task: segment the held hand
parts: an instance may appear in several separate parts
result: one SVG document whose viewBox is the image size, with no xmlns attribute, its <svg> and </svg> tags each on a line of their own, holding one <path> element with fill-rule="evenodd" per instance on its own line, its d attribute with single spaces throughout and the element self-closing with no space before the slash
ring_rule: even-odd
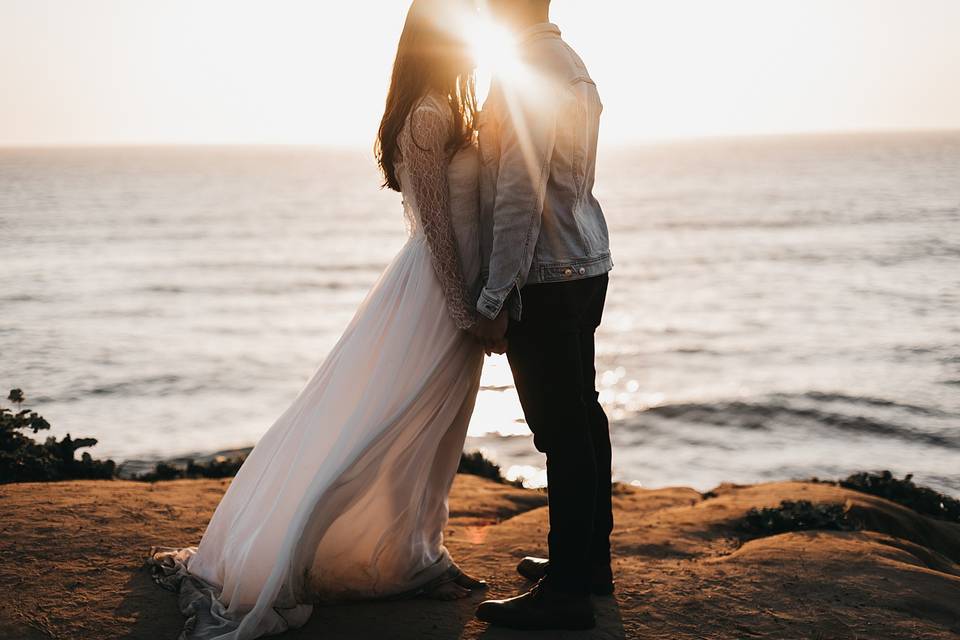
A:
<svg viewBox="0 0 960 640">
<path fill-rule="evenodd" d="M 507 340 L 505 338 L 498 342 L 494 343 L 489 347 L 485 346 L 484 350 L 487 356 L 494 354 L 501 355 L 505 354 L 507 350 L 508 344 Z"/>
<path fill-rule="evenodd" d="M 484 347 L 487 355 L 494 353 L 501 354 L 505 353 L 507 344 L 505 337 L 509 320 L 508 312 L 504 307 L 495 319 L 491 320 L 482 316 L 477 323 L 470 331 Z"/>
</svg>

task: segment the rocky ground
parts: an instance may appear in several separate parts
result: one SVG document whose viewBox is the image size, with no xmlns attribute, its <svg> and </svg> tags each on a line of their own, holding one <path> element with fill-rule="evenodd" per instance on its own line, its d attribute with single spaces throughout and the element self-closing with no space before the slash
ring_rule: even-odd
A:
<svg viewBox="0 0 960 640">
<path fill-rule="evenodd" d="M 724 486 L 705 497 L 692 489 L 619 489 L 616 497 L 615 568 L 619 590 L 614 598 L 596 598 L 600 625 L 590 633 L 521 633 L 489 628 L 471 617 L 483 595 L 455 603 L 420 601 L 339 605 L 318 608 L 307 626 L 283 637 L 291 639 L 427 639 L 596 638 L 707 639 L 934 640 L 960 637 L 960 525 L 925 517 L 890 501 L 825 484 L 789 482 L 742 487 Z M 88 481 L 0 486 L 0 638 L 13 640 L 176 639 L 182 621 L 174 595 L 155 586 L 142 564 L 149 547 L 195 545 L 229 480 L 181 480 L 168 482 Z M 514 594 L 526 586 L 513 570 L 522 555 L 544 553 L 547 517 L 544 494 L 461 474 L 451 497 L 451 519 L 446 538 L 453 555 L 465 569 L 492 582 L 492 596 Z M 785 500 L 841 505 L 844 517 L 857 530 L 821 530 L 781 533 L 742 530 L 743 519 L 751 508 L 775 507 Z"/>
</svg>

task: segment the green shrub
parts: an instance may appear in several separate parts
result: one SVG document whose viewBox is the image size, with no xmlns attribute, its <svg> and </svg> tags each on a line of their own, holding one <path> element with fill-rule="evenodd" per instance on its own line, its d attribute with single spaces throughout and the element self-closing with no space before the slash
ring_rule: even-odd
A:
<svg viewBox="0 0 960 640">
<path fill-rule="evenodd" d="M 502 474 L 500 467 L 495 463 L 484 457 L 482 453 L 478 451 L 470 453 L 463 453 L 459 464 L 458 473 L 473 475 L 489 479 L 502 484 L 508 484 L 522 488 L 522 480 L 512 481 L 506 480 Z"/>
<path fill-rule="evenodd" d="M 797 531 L 818 530 L 852 530 L 857 528 L 856 524 L 850 522 L 842 504 L 815 504 L 808 501 L 782 501 L 778 507 L 758 509 L 754 508 L 748 512 L 740 528 L 745 532 L 761 536 Z"/>
<path fill-rule="evenodd" d="M 69 434 L 60 440 L 50 436 L 41 444 L 23 432 L 30 431 L 35 435 L 41 431 L 50 429 L 50 424 L 36 412 L 20 408 L 25 399 L 22 389 L 12 389 L 6 399 L 17 405 L 17 411 L 0 406 L 0 483 L 67 480 L 76 479 L 108 479 L 114 476 L 116 465 L 112 460 L 101 461 L 94 459 L 85 451 L 78 461 L 75 456 L 77 449 L 95 446 L 98 440 L 91 438 L 73 439 Z"/>
<path fill-rule="evenodd" d="M 889 470 L 878 473 L 864 472 L 852 475 L 838 483 L 841 487 L 881 497 L 909 508 L 918 513 L 947 521 L 960 523 L 960 501 L 940 493 L 932 489 L 915 485 L 912 480 L 912 474 L 906 475 L 902 480 L 896 478 Z"/>
<path fill-rule="evenodd" d="M 190 479 L 205 478 L 210 479 L 229 478 L 234 477 L 246 458 L 245 454 L 240 456 L 230 457 L 218 456 L 208 461 L 202 461 L 188 460 L 184 463 L 175 463 L 161 462 L 156 465 L 154 471 L 136 476 L 133 480 L 154 482 L 181 479 Z"/>
</svg>

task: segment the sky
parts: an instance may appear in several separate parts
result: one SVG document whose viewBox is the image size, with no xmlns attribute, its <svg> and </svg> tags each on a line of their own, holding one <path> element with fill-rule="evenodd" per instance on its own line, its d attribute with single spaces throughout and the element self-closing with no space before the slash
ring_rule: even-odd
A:
<svg viewBox="0 0 960 640">
<path fill-rule="evenodd" d="M 0 145 L 115 144 L 317 144 L 337 146 L 371 146 L 381 113 L 393 55 L 410 0 L 0 0 Z M 959 129 L 960 121 L 960 0 L 553 0 L 553 19 L 589 65 L 606 105 L 601 140 L 608 145 L 667 138 L 858 130 Z"/>
</svg>

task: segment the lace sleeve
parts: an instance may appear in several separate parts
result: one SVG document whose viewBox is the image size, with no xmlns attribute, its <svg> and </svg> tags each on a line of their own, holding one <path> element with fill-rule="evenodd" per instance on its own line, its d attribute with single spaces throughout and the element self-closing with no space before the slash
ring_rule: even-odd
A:
<svg viewBox="0 0 960 640">
<path fill-rule="evenodd" d="M 469 292 L 464 278 L 456 239 L 450 215 L 450 202 L 448 178 L 449 155 L 446 149 L 451 127 L 450 119 L 443 116 L 439 110 L 424 105 L 415 109 L 401 133 L 398 142 L 400 152 L 407 169 L 424 232 L 431 253 L 432 263 L 443 290 L 449 314 L 459 329 L 470 329 L 477 321 L 473 303 L 469 303 Z"/>
</svg>

